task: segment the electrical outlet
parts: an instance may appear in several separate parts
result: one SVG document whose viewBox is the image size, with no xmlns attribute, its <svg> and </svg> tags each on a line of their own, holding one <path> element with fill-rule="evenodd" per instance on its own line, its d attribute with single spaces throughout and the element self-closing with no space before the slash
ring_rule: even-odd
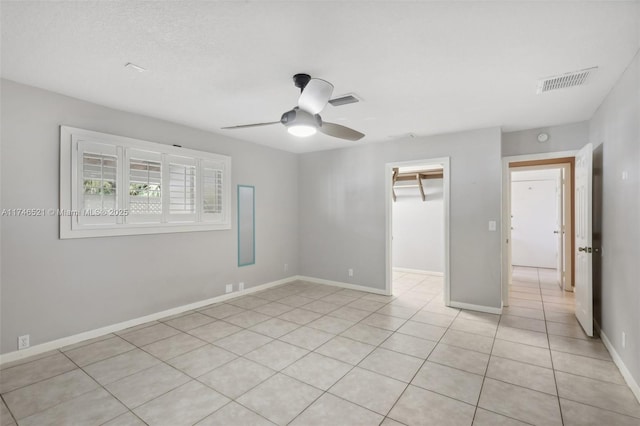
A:
<svg viewBox="0 0 640 426">
<path fill-rule="evenodd" d="M 284 272 L 288 272 L 288 264 L 285 263 L 284 266 Z"/>
<path fill-rule="evenodd" d="M 496 231 L 497 229 L 497 222 L 495 221 L 489 221 L 489 225 L 488 227 L 489 231 Z"/>
<path fill-rule="evenodd" d="M 626 347 L 626 334 L 623 330 L 622 335 L 622 348 L 625 349 Z"/>
<path fill-rule="evenodd" d="M 354 273 L 354 270 L 351 268 L 349 268 L 348 271 L 348 275 L 349 277 L 353 277 Z"/>
<path fill-rule="evenodd" d="M 18 350 L 20 350 L 28 348 L 30 345 L 30 335 L 24 335 L 18 337 Z"/>
<path fill-rule="evenodd" d="M 238 285 L 238 290 L 240 291 L 244 290 L 244 282 L 240 282 Z"/>
<path fill-rule="evenodd" d="M 233 290 L 233 284 L 227 284 L 226 287 L 226 293 L 231 293 Z"/>
</svg>

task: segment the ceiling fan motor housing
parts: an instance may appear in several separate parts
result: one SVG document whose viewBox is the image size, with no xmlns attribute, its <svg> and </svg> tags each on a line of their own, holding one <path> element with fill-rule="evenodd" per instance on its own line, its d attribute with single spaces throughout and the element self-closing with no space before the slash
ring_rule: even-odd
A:
<svg viewBox="0 0 640 426">
<path fill-rule="evenodd" d="M 305 125 L 314 127 L 319 128 L 322 126 L 322 120 L 319 114 L 313 115 L 296 107 L 293 109 L 284 113 L 281 118 L 281 123 L 287 127 L 295 125 Z"/>
</svg>

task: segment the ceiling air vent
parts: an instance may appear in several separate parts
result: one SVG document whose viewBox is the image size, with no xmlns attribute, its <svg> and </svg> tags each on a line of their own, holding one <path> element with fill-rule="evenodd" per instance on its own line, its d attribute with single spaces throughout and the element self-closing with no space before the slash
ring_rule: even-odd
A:
<svg viewBox="0 0 640 426">
<path fill-rule="evenodd" d="M 547 92 L 576 86 L 585 85 L 588 81 L 591 75 L 596 71 L 598 67 L 590 68 L 541 79 L 538 81 L 537 94 L 539 94 Z"/>
<path fill-rule="evenodd" d="M 357 95 L 353 94 L 346 94 L 330 100 L 328 101 L 331 105 L 335 107 L 349 104 L 354 103 L 360 102 L 361 98 L 357 97 Z"/>
</svg>

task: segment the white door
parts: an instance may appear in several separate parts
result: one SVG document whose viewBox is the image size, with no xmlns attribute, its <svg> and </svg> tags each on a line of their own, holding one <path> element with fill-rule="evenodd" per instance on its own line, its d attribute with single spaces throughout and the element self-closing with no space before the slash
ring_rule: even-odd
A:
<svg viewBox="0 0 640 426">
<path fill-rule="evenodd" d="M 512 265 L 521 266 L 552 269 L 557 267 L 557 239 L 554 232 L 557 228 L 557 203 L 556 184 L 555 180 L 528 180 L 524 181 L 512 181 L 511 200 L 511 216 Z M 523 173 L 532 173 L 530 172 L 516 172 L 512 174 Z"/>
<path fill-rule="evenodd" d="M 563 179 L 562 172 L 559 168 L 556 185 L 557 197 L 557 208 L 556 229 L 554 232 L 556 237 L 557 251 L 557 262 L 556 266 L 557 274 L 557 280 L 561 288 L 564 288 L 563 278 L 565 265 L 564 267 L 564 225 L 563 227 L 564 218 L 563 197 L 564 199 L 563 186 Z"/>
<path fill-rule="evenodd" d="M 592 288 L 592 159 L 593 151 L 592 144 L 589 143 L 577 153 L 575 163 L 575 245 L 576 249 L 575 284 L 576 317 L 588 336 L 593 336 L 593 311 Z"/>
</svg>

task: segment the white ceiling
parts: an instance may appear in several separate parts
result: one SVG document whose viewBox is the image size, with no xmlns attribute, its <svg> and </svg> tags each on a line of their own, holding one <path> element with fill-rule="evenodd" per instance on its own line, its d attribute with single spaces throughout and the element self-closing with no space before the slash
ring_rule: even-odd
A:
<svg viewBox="0 0 640 426">
<path fill-rule="evenodd" d="M 500 125 L 507 131 L 588 120 L 639 49 L 638 2 L 515 2 L 440 2 L 216 1 L 147 2 L 137 1 L 2 2 L 2 77 L 115 108 L 160 118 L 294 152 L 306 152 L 383 141 L 409 133 L 425 135 Z M 302 139 L 289 135 L 281 125 L 250 129 L 222 131 L 221 126 L 279 120 L 281 114 L 295 105 L 298 93 L 290 77 L 301 71 L 334 83 L 334 95 L 355 92 L 365 101 L 341 107 L 326 106 L 322 118 L 355 128 L 368 136 L 358 142 L 347 142 L 320 135 Z M 600 67 L 589 85 L 536 96 L 536 79 L 594 66 Z M 129 61 L 150 70 L 142 74 L 123 67 Z"/>
</svg>

